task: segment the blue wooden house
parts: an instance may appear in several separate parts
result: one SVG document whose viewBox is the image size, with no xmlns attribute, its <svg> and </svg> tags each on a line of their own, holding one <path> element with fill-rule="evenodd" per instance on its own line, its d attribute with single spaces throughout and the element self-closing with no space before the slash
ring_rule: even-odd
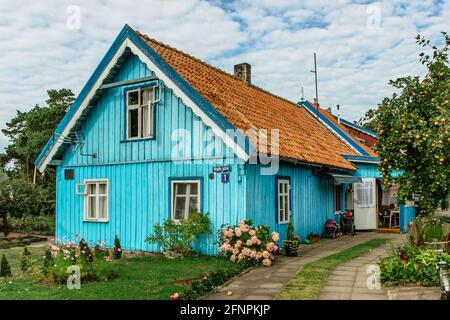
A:
<svg viewBox="0 0 450 320">
<path fill-rule="evenodd" d="M 376 157 L 361 141 L 343 138 L 343 132 L 318 116 L 308 102 L 294 103 L 272 94 L 251 84 L 251 67 L 245 63 L 235 66 L 234 74 L 230 74 L 142 34 L 125 25 L 34 163 L 41 172 L 50 167 L 56 167 L 56 239 L 61 242 L 75 240 L 78 234 L 90 242 L 104 241 L 110 247 L 116 234 L 120 239 L 124 249 L 154 251 L 156 247 L 145 242 L 154 225 L 168 219 L 183 219 L 193 210 L 208 213 L 216 231 L 223 225 L 233 225 L 244 219 L 252 219 L 255 224 L 266 224 L 284 238 L 288 221 L 292 221 L 297 234 L 304 238 L 310 233 L 321 233 L 326 219 L 333 218 L 336 210 L 343 209 L 345 191 L 340 187 L 361 181 L 357 174 Z M 214 234 L 200 240 L 196 249 L 211 255 L 217 252 Z"/>
</svg>

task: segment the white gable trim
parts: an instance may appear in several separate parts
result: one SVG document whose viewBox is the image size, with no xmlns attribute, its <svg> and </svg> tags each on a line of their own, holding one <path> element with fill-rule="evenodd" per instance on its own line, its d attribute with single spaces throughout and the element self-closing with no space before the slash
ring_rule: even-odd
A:
<svg viewBox="0 0 450 320">
<path fill-rule="evenodd" d="M 76 122 L 88 105 L 89 101 L 93 98 L 97 89 L 99 89 L 105 79 L 127 48 L 129 48 L 133 54 L 137 55 L 142 62 L 146 64 L 148 68 L 155 72 L 156 76 L 162 80 L 166 86 L 172 90 L 176 96 L 182 99 L 184 104 L 191 108 L 194 113 L 201 118 L 204 123 L 211 128 L 214 134 L 223 140 L 225 144 L 235 152 L 237 156 L 245 161 L 249 160 L 249 154 L 229 136 L 211 119 L 164 73 L 128 38 L 126 38 L 121 45 L 97 80 L 92 88 L 66 126 L 61 134 L 63 136 L 67 136 L 70 131 L 74 126 Z M 47 154 L 38 168 L 40 172 L 43 172 L 49 164 L 63 142 L 62 139 L 57 139 L 48 154 Z"/>
<path fill-rule="evenodd" d="M 354 147 L 347 141 L 338 133 L 332 128 L 328 125 L 319 117 L 317 117 L 317 115 L 307 107 L 305 106 L 303 106 L 310 114 L 320 122 L 336 136 L 349 147 L 353 150 L 359 155 L 362 155 L 360 151 L 359 151 Z"/>
</svg>

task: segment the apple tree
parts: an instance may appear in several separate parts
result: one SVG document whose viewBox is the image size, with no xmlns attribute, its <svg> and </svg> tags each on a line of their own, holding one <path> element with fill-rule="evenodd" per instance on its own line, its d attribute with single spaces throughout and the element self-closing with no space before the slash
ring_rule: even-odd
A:
<svg viewBox="0 0 450 320">
<path fill-rule="evenodd" d="M 419 45 L 431 51 L 430 53 L 420 53 L 420 61 L 427 69 L 426 75 L 422 78 L 415 76 L 402 77 L 390 82 L 397 92 L 390 98 L 384 98 L 378 107 L 374 115 L 375 128 L 379 135 L 380 139 L 375 148 L 379 155 L 380 161 L 380 167 L 384 185 L 390 185 L 394 179 L 399 183 L 398 198 L 401 202 L 412 198 L 413 193 L 421 194 L 420 206 L 429 213 L 434 213 L 440 200 L 448 196 L 450 189 L 450 76 L 448 54 L 448 49 L 450 45 L 450 38 L 447 33 L 443 32 L 443 44 L 438 47 L 430 44 L 430 41 L 418 35 L 416 39 Z M 391 174 L 394 169 L 404 172 L 397 178 L 393 178 Z"/>
</svg>

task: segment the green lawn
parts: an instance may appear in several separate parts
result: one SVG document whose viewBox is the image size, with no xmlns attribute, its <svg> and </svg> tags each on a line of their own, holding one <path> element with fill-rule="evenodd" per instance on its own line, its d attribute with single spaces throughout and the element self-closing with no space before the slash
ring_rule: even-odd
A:
<svg viewBox="0 0 450 320">
<path fill-rule="evenodd" d="M 80 290 L 68 290 L 65 285 L 49 285 L 39 284 L 29 276 L 23 276 L 19 269 L 21 254 L 24 248 L 0 249 L 0 256 L 5 253 L 11 265 L 13 277 L 7 278 L 0 278 L 0 300 L 7 299 L 167 299 L 173 293 L 182 288 L 182 283 L 194 279 L 200 278 L 210 271 L 221 269 L 235 268 L 234 264 L 222 258 L 202 256 L 173 260 L 168 260 L 160 256 L 140 255 L 122 259 L 114 262 L 119 275 L 118 279 L 108 282 L 94 282 L 82 284 Z M 36 265 L 41 267 L 45 248 L 31 248 L 32 256 L 37 260 Z"/>
<path fill-rule="evenodd" d="M 295 277 L 291 279 L 277 296 L 276 299 L 281 300 L 312 300 L 317 299 L 331 272 L 339 265 L 366 253 L 371 249 L 384 245 L 389 240 L 382 238 L 378 239 L 373 239 L 350 248 L 338 253 L 329 256 L 305 265 L 303 269 L 298 272 Z"/>
</svg>

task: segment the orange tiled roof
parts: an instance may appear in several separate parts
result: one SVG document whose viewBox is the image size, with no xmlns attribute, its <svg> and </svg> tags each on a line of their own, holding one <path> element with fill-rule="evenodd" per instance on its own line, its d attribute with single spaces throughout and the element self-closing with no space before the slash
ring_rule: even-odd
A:
<svg viewBox="0 0 450 320">
<path fill-rule="evenodd" d="M 343 154 L 356 155 L 356 153 L 340 140 L 330 131 L 312 116 L 303 108 L 292 102 L 272 94 L 253 85 L 249 85 L 239 80 L 230 74 L 212 66 L 176 49 L 172 48 L 141 33 L 137 33 L 151 48 L 204 98 L 237 128 L 245 131 L 249 129 L 279 129 L 280 137 L 279 155 L 283 158 L 304 162 L 346 169 L 355 170 L 355 167 L 341 156 Z M 256 144 L 253 138 L 249 136 L 251 143 Z M 268 144 L 270 148 L 270 136 Z"/>
<path fill-rule="evenodd" d="M 333 122 L 336 126 L 344 132 L 362 148 L 371 156 L 376 157 L 378 156 L 376 152 L 370 147 L 365 144 L 348 129 L 348 127 L 338 122 L 337 120 L 331 113 L 320 107 L 319 106 L 319 110 L 321 113 L 323 115 L 328 119 Z M 316 105 L 310 102 L 312 104 L 316 107 L 318 107 Z"/>
</svg>

